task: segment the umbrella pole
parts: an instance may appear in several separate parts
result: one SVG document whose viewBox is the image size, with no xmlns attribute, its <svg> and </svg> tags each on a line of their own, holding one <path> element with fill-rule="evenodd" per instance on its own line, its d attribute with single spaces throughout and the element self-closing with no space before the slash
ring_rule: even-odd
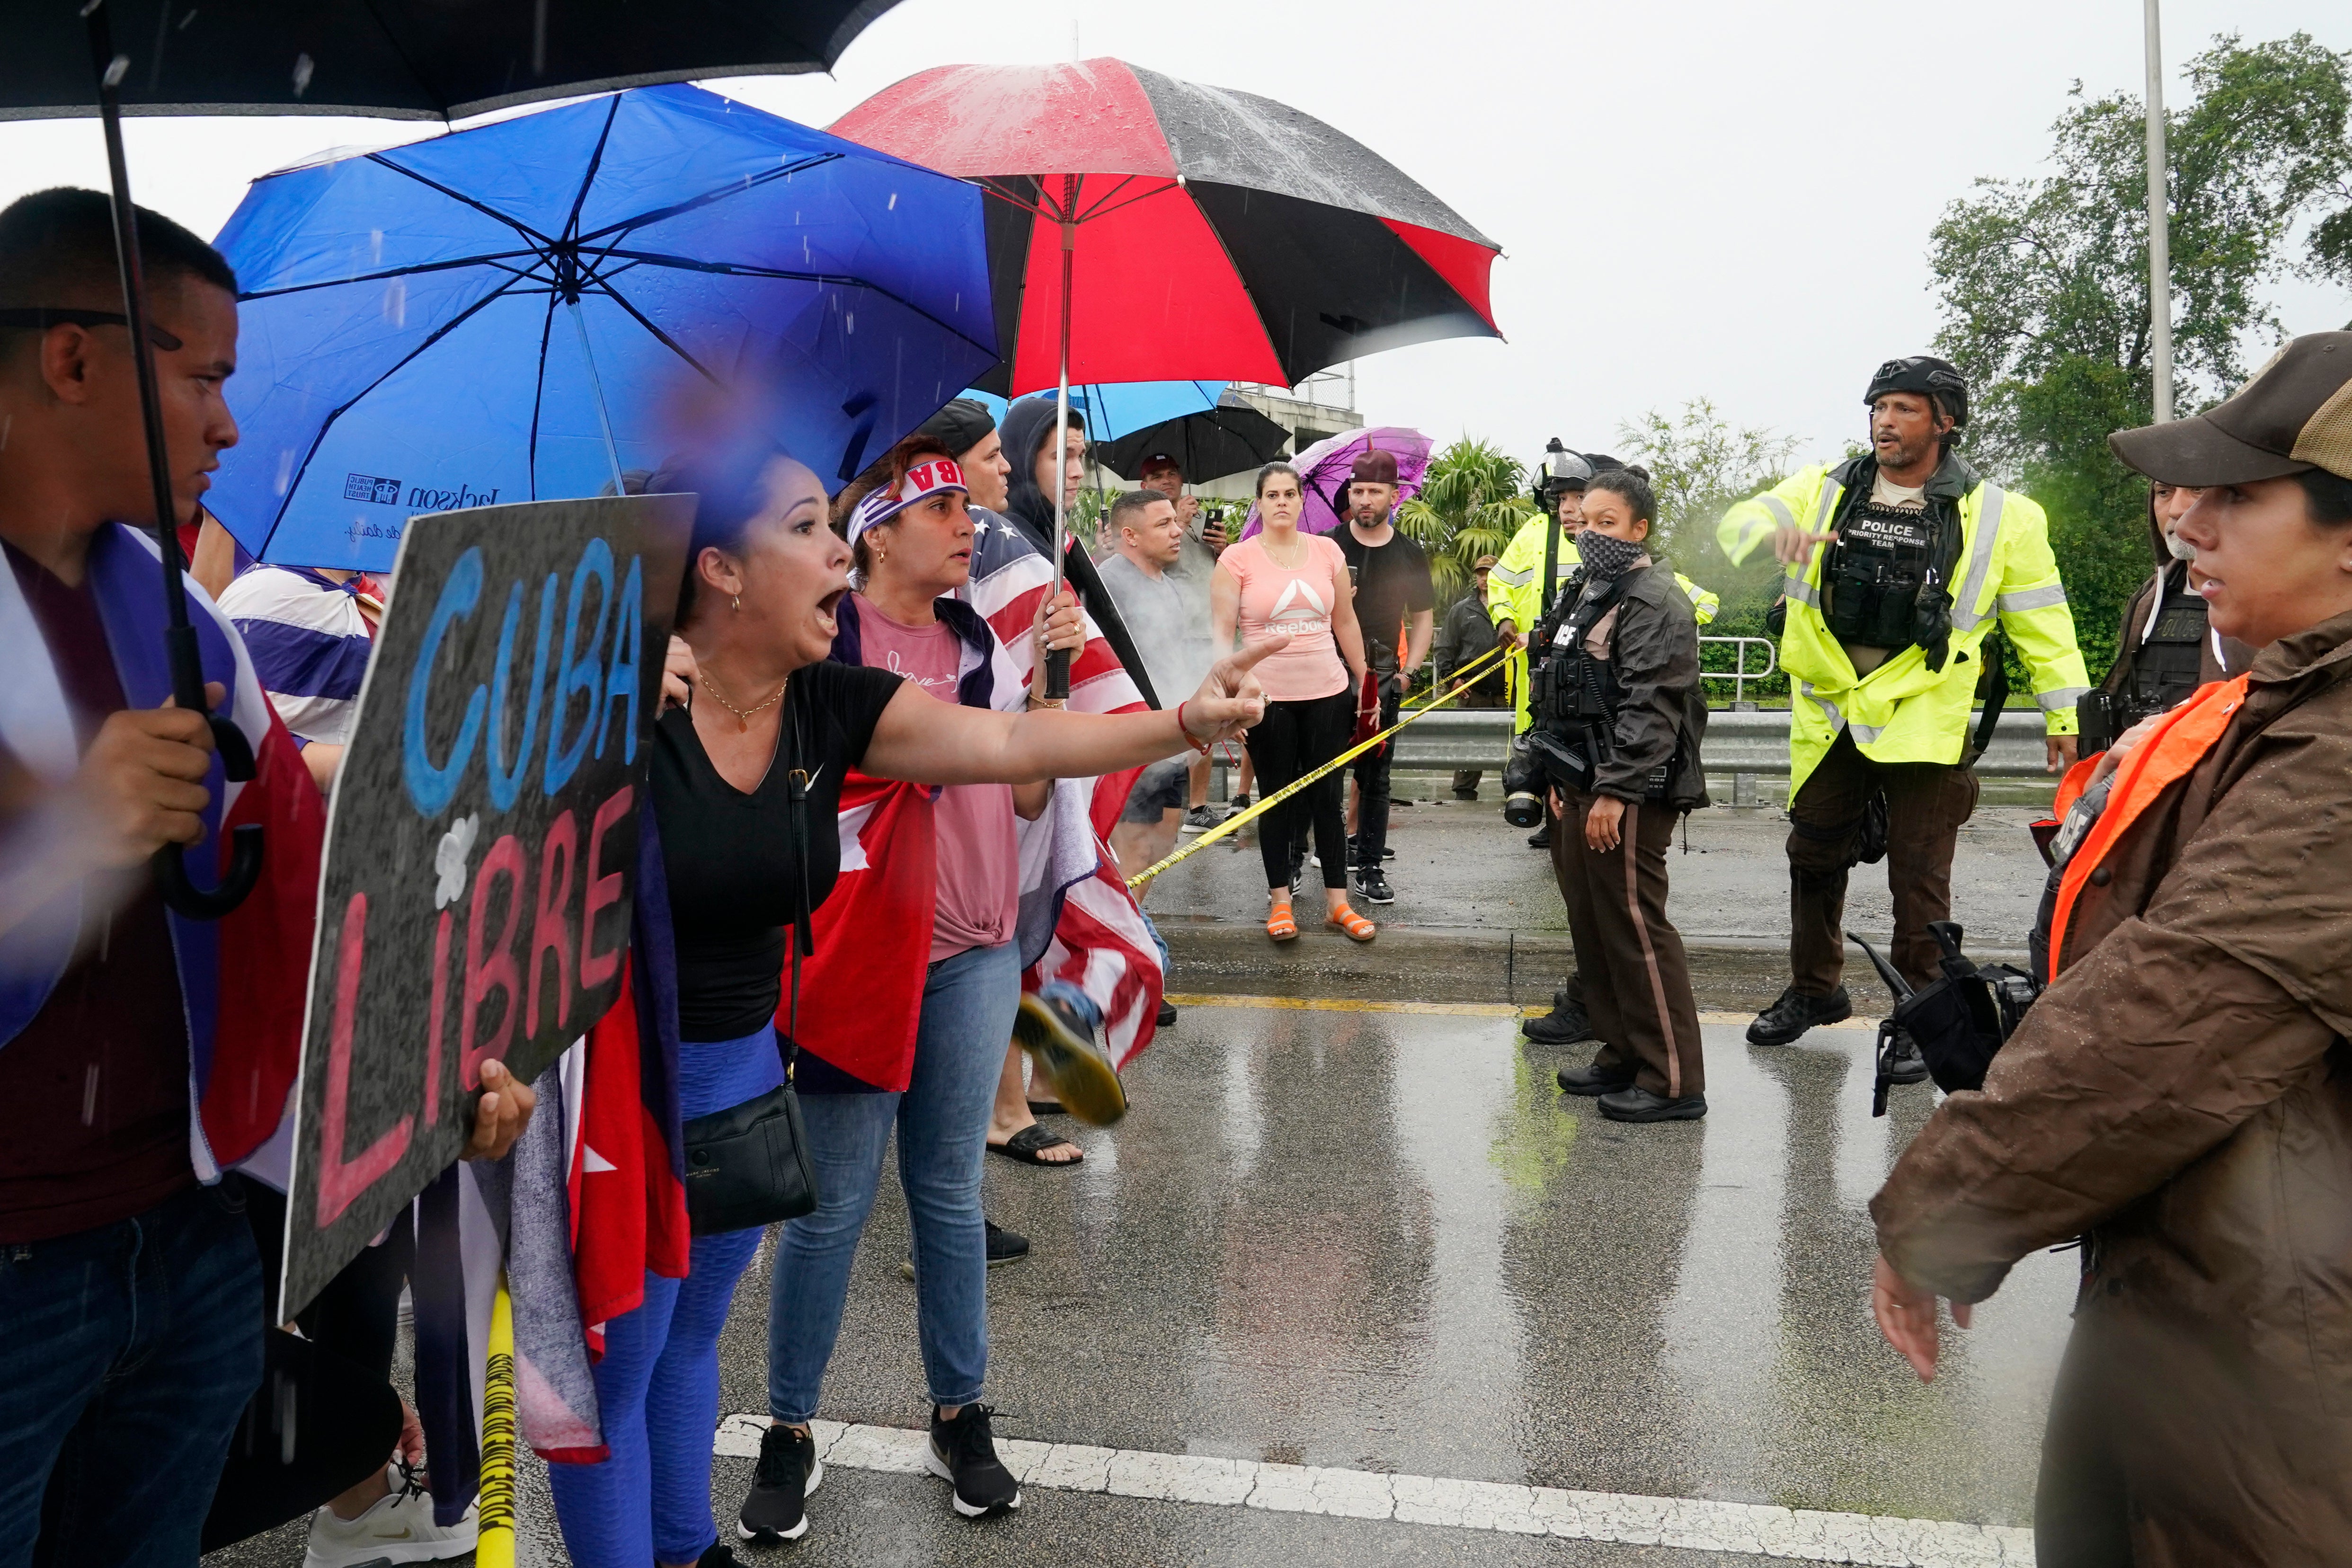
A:
<svg viewBox="0 0 2352 1568">
<path fill-rule="evenodd" d="M 206 716 L 227 779 L 243 781 L 255 777 L 254 757 L 241 729 L 209 712 L 197 640 L 188 613 L 169 459 L 151 350 L 142 268 L 121 128 L 118 87 L 130 61 L 113 53 L 104 0 L 96 0 L 85 9 L 110 173 L 119 275 L 140 402 L 163 572 L 164 638 L 175 706 Z M 220 919 L 244 901 L 260 874 L 263 829 L 250 823 L 233 831 L 231 865 L 215 890 L 198 889 L 186 876 L 180 845 L 166 845 L 153 860 L 163 897 L 171 908 L 188 919 Z"/>
<path fill-rule="evenodd" d="M 1065 497 L 1067 489 L 1066 452 L 1069 403 L 1069 359 L 1072 311 L 1072 287 L 1076 235 L 1075 206 L 1077 181 L 1075 175 L 1065 175 L 1061 219 L 1061 281 L 1058 379 L 1055 443 L 1055 481 L 1054 579 L 1050 604 L 1057 603 L 1062 591 L 1067 543 Z M 1056 649 L 1046 655 L 1045 697 L 1049 700 L 1063 699 L 1069 695 L 1071 652 Z"/>
<path fill-rule="evenodd" d="M 570 313 L 574 322 L 590 375 L 604 441 L 611 469 L 614 496 L 622 496 L 627 493 L 598 371 L 581 306 L 576 297 L 568 302 Z"/>
</svg>

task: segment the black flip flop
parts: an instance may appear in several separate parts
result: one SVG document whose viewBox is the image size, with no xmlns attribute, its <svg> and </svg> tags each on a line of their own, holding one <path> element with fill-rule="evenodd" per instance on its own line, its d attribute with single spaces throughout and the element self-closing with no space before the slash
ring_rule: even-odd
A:
<svg viewBox="0 0 2352 1568">
<path fill-rule="evenodd" d="M 1056 1100 L 1028 1099 L 1025 1103 L 1033 1115 L 1058 1114 L 1067 1114 L 1066 1106 Z"/>
<path fill-rule="evenodd" d="M 1015 1134 L 1003 1144 L 989 1142 L 988 1152 L 1024 1163 L 1053 1168 L 1066 1168 L 1081 1164 L 1084 1158 L 1083 1153 L 1075 1160 L 1051 1162 L 1041 1159 L 1039 1155 L 1044 1150 L 1065 1145 L 1076 1147 L 1072 1141 L 1053 1133 L 1038 1124 L 1034 1124 Z"/>
</svg>

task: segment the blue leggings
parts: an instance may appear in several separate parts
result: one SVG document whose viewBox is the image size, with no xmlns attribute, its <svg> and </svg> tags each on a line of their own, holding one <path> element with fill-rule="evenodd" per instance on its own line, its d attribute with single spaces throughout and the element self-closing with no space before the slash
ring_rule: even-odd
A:
<svg viewBox="0 0 2352 1568">
<path fill-rule="evenodd" d="M 605 1325 L 606 1352 L 593 1371 L 609 1458 L 594 1465 L 551 1464 L 551 1485 L 570 1559 L 579 1568 L 646 1568 L 651 1563 L 692 1563 L 719 1539 L 709 1500 L 712 1443 L 719 1410 L 718 1342 L 737 1281 L 761 1242 L 757 1228 L 700 1237 L 691 1243 L 689 1275 L 681 1281 L 647 1274 L 644 1305 Z M 782 1081 L 773 1028 L 737 1041 L 681 1043 L 682 1113 L 688 1119 L 756 1097 Z"/>
</svg>

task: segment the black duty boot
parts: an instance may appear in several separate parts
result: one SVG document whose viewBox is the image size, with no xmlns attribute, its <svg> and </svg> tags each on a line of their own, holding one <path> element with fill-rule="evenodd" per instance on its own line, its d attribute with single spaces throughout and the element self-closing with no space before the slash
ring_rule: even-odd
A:
<svg viewBox="0 0 2352 1568">
<path fill-rule="evenodd" d="M 1560 1069 L 1556 1075 L 1560 1089 L 1568 1094 L 1590 1097 L 1606 1096 L 1632 1087 L 1636 1077 L 1633 1070 L 1616 1067 L 1605 1068 L 1597 1063 L 1582 1069 Z"/>
<path fill-rule="evenodd" d="M 1895 1032 L 1893 1050 L 1887 1059 L 1887 1082 L 1901 1085 L 1916 1084 L 1929 1078 L 1929 1071 L 1916 1041 L 1907 1030 L 1898 1029 Z"/>
<path fill-rule="evenodd" d="M 1584 1009 L 1571 999 L 1569 991 L 1563 988 L 1555 992 L 1553 1008 L 1549 1013 L 1523 1021 L 1522 1031 L 1530 1041 L 1548 1045 L 1570 1045 L 1595 1038 L 1589 1018 Z"/>
<path fill-rule="evenodd" d="M 1693 1094 L 1672 1100 L 1638 1087 L 1631 1086 L 1601 1096 L 1597 1103 L 1601 1116 L 1613 1121 L 1637 1123 L 1700 1119 L 1706 1115 L 1707 1108 L 1704 1094 Z"/>
<path fill-rule="evenodd" d="M 1526 840 L 1529 848 L 1543 850 L 1548 850 L 1550 843 L 1551 822 L 1548 817 L 1536 831 Z"/>
<path fill-rule="evenodd" d="M 1852 1005 L 1846 989 L 1841 985 L 1826 997 L 1807 997 L 1791 986 L 1751 1023 L 1746 1036 L 1750 1045 L 1776 1047 L 1791 1044 L 1813 1027 L 1835 1023 L 1852 1017 Z"/>
</svg>

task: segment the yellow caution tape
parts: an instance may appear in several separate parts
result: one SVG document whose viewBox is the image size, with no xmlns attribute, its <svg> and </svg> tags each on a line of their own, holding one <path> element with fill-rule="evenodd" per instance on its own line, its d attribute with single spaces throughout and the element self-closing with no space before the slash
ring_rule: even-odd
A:
<svg viewBox="0 0 2352 1568">
<path fill-rule="evenodd" d="M 1500 645 L 1456 669 L 1457 684 L 1408 712 L 1394 725 L 1350 748 L 1300 779 L 1266 796 L 1248 809 L 1234 815 L 1127 881 L 1130 888 L 1137 887 L 1255 818 L 1384 741 L 1462 694 L 1481 676 L 1472 673 L 1507 651 Z"/>
<path fill-rule="evenodd" d="M 516 1413 L 511 1303 L 506 1281 L 501 1274 L 494 1299 L 487 1355 L 478 1499 L 478 1532 L 475 1558 L 478 1568 L 513 1568 L 516 1563 L 514 1467 Z"/>
</svg>

